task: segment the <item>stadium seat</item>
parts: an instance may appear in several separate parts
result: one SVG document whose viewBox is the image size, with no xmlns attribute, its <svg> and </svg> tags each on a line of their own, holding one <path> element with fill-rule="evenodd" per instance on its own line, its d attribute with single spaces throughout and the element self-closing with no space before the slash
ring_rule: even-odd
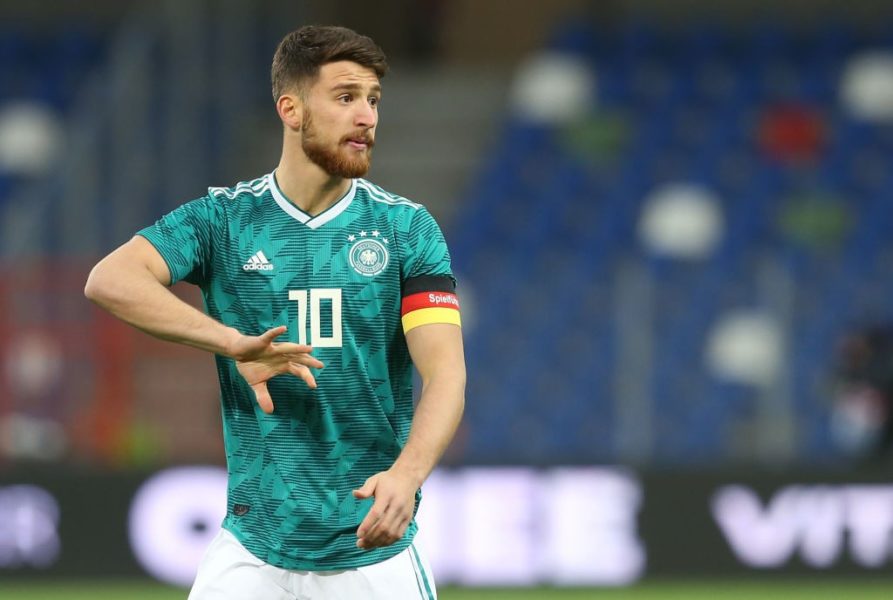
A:
<svg viewBox="0 0 893 600">
<path fill-rule="evenodd" d="M 473 399 L 469 417 L 472 432 L 465 456 L 470 460 L 567 459 L 574 457 L 598 462 L 625 459 L 612 435 L 619 350 L 616 289 L 621 268 L 638 267 L 651 281 L 651 378 L 646 384 L 655 416 L 651 459 L 660 465 L 705 463 L 744 452 L 734 433 L 753 421 L 758 390 L 716 378 L 705 367 L 704 350 L 710 327 L 724 311 L 783 301 L 766 295 L 766 279 L 775 268 L 795 291 L 789 311 L 787 376 L 798 428 L 795 460 L 825 461 L 835 453 L 828 431 L 828 402 L 820 384 L 832 370 L 835 341 L 861 316 L 893 320 L 893 248 L 889 234 L 893 219 L 888 200 L 893 162 L 893 129 L 853 121 L 839 105 L 839 80 L 847 58 L 878 43 L 834 22 L 796 33 L 771 22 L 737 33 L 703 22 L 677 32 L 638 22 L 620 31 L 606 31 L 578 20 L 556 30 L 546 46 L 586 58 L 596 72 L 599 111 L 623 110 L 631 133 L 610 168 L 566 145 L 559 129 L 507 119 L 501 141 L 469 193 L 469 209 L 454 227 L 457 242 L 454 253 L 479 298 L 481 326 L 469 333 L 469 378 L 488 381 L 486 395 Z M 724 238 L 704 262 L 687 263 L 655 257 L 638 247 L 634 233 L 645 194 L 657 184 L 680 179 L 712 188 L 720 199 L 726 223 Z M 838 196 L 854 222 L 838 246 L 816 251 L 789 236 L 779 222 L 789 196 L 806 192 Z M 821 145 L 782 162 L 764 153 L 755 134 L 761 114 L 779 104 L 804 106 L 824 134 Z M 494 434 L 497 409 L 513 413 L 509 435 Z M 548 350 L 531 361 L 525 355 L 530 345 Z M 551 377 L 529 381 L 538 368 L 547 370 Z M 509 307 L 497 299 L 513 298 Z"/>
</svg>

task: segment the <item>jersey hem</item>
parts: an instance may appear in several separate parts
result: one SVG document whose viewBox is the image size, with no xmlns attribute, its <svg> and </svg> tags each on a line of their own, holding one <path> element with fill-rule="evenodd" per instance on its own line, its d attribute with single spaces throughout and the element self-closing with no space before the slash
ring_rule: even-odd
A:
<svg viewBox="0 0 893 600">
<path fill-rule="evenodd" d="M 279 560 L 274 561 L 259 555 L 245 545 L 239 533 L 229 526 L 228 520 L 224 520 L 221 527 L 233 535 L 236 540 L 244 549 L 257 558 L 267 564 L 280 568 L 293 571 L 337 571 L 355 569 L 380 563 L 392 558 L 403 551 L 411 545 L 417 532 L 405 537 L 391 545 L 383 548 L 378 548 L 374 551 L 364 551 L 369 557 L 345 561 L 307 561 L 297 560 L 283 561 Z"/>
</svg>

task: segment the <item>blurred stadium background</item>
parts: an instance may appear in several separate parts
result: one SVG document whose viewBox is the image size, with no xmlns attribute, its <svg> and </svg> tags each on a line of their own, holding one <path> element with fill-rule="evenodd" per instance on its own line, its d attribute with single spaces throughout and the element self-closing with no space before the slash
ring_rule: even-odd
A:
<svg viewBox="0 0 893 600">
<path fill-rule="evenodd" d="M 306 22 L 345 24 L 374 37 L 390 55 L 372 181 L 429 206 L 446 231 L 463 296 L 469 377 L 466 419 L 443 464 L 428 483 L 419 521 L 444 598 L 879 598 L 892 596 L 893 490 L 889 460 L 893 420 L 893 5 L 885 1 L 533 0 L 337 0 L 313 2 L 205 0 L 55 2 L 0 2 L 0 494 L 0 598 L 184 597 L 184 587 L 223 510 L 222 450 L 213 363 L 207 355 L 150 340 L 98 312 L 81 295 L 86 275 L 95 260 L 168 210 L 216 185 L 228 185 L 270 171 L 279 157 L 279 124 L 269 99 L 269 61 L 280 36 Z"/>
</svg>

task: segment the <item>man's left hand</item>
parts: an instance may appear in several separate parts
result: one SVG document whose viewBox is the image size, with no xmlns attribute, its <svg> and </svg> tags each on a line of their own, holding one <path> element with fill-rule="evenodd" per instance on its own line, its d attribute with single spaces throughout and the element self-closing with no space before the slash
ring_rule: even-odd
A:
<svg viewBox="0 0 893 600">
<path fill-rule="evenodd" d="M 392 469 L 378 473 L 367 479 L 361 488 L 352 492 L 356 499 L 375 498 L 373 505 L 357 530 L 357 546 L 366 550 L 390 545 L 401 539 L 412 519 L 415 506 L 415 495 L 419 485 L 417 481 L 405 473 Z"/>
</svg>

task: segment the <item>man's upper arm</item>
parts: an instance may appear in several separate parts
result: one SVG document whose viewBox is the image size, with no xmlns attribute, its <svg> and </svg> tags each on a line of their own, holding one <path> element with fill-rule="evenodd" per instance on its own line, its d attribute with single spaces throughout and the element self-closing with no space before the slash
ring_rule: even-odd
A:
<svg viewBox="0 0 893 600">
<path fill-rule="evenodd" d="M 459 302 L 456 292 L 456 281 L 452 273 L 449 254 L 443 234 L 433 217 L 423 208 L 418 208 L 413 214 L 407 234 L 406 252 L 404 268 L 405 279 L 402 284 L 401 317 L 404 333 L 413 362 L 425 382 L 432 374 L 449 371 L 451 377 L 465 377 Z"/>
<path fill-rule="evenodd" d="M 114 252 L 116 253 L 120 252 L 127 261 L 133 264 L 141 265 L 148 269 L 159 282 L 166 286 L 171 285 L 171 275 L 167 263 L 152 243 L 140 235 L 136 235 L 130 240 Z"/>
<path fill-rule="evenodd" d="M 465 379 L 465 366 L 461 326 L 447 323 L 432 323 L 414 328 L 406 333 L 406 340 L 412 359 L 424 382 L 436 374 Z"/>
<path fill-rule="evenodd" d="M 123 279 L 133 275 L 143 275 L 147 272 L 162 285 L 170 286 L 171 278 L 167 264 L 160 254 L 150 242 L 140 236 L 134 236 L 133 238 L 113 251 L 101 260 L 91 271 L 86 284 L 85 293 L 88 298 L 100 303 L 102 298 L 107 298 L 120 287 Z"/>
<path fill-rule="evenodd" d="M 166 262 L 154 246 L 142 236 L 137 235 L 113 251 L 98 263 L 93 274 L 107 274 L 113 278 L 117 277 L 116 273 L 124 271 L 129 272 L 143 268 L 150 272 L 161 284 L 167 286 L 171 285 L 171 275 Z"/>
</svg>

